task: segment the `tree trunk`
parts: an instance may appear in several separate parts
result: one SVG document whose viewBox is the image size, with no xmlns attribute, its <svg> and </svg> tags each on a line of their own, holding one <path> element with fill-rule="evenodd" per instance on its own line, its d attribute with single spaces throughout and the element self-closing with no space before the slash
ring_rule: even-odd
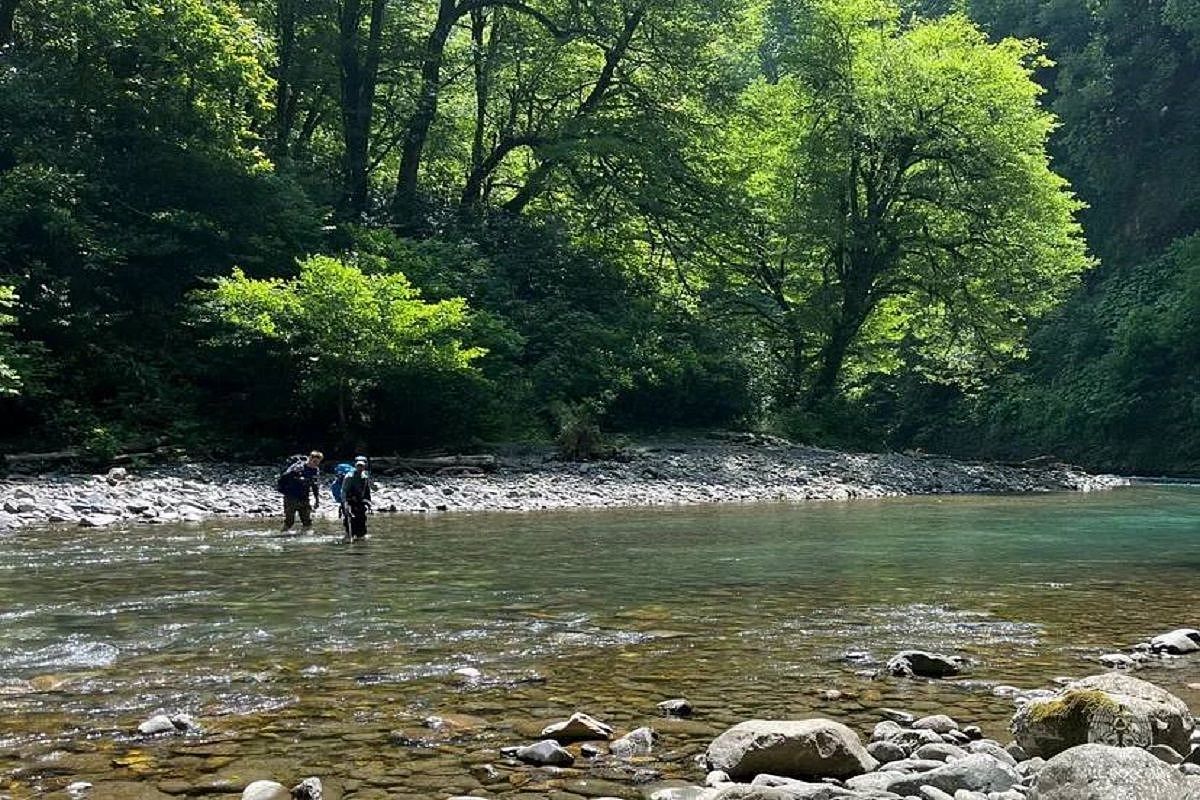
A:
<svg viewBox="0 0 1200 800">
<path fill-rule="evenodd" d="M 785 374 L 779 382 L 778 396 L 774 399 L 781 407 L 788 407 L 799 404 L 804 397 L 805 380 L 810 362 L 806 349 L 808 333 L 792 323 L 788 328 L 788 338 L 787 351 L 780 354 L 779 362 Z"/>
<path fill-rule="evenodd" d="M 14 42 L 15 36 L 14 22 L 16 10 L 19 0 L 0 0 L 0 48 Z"/>
<path fill-rule="evenodd" d="M 818 356 L 818 370 L 808 396 L 808 406 L 813 406 L 833 395 L 849 350 L 874 306 L 873 293 L 875 270 L 869 256 L 860 253 L 846 256 L 848 261 L 841 279 L 841 306 L 836 320 L 829 335 Z"/>
<path fill-rule="evenodd" d="M 292 156 L 301 160 L 307 153 L 314 134 L 325 115 L 327 110 L 321 107 L 323 99 L 318 96 L 314 101 L 313 105 L 306 114 L 295 141 L 291 149 Z"/>
<path fill-rule="evenodd" d="M 276 9 L 278 70 L 276 75 L 275 152 L 277 158 L 287 156 L 296 106 L 294 93 L 290 82 L 295 48 L 296 14 L 296 0 L 278 0 Z"/>
<path fill-rule="evenodd" d="M 439 97 L 441 70 L 447 40 L 460 13 L 452 0 L 440 0 L 437 20 L 426 41 L 421 71 L 421 85 L 415 108 L 409 121 L 401 153 L 400 165 L 393 205 L 397 219 L 402 226 L 413 227 L 420 212 L 417 208 L 419 168 L 430 128 L 436 116 Z"/>
<path fill-rule="evenodd" d="M 480 7 L 470 11 L 475 99 L 475 116 L 472 137 L 470 168 L 470 175 L 479 174 L 484 160 L 484 137 L 485 133 L 489 90 L 489 68 L 484 39 L 487 23 L 486 11 Z M 477 181 L 474 186 L 469 180 L 463 195 L 464 205 L 474 204 L 482 198 L 482 181 Z"/>
<path fill-rule="evenodd" d="M 811 408 L 829 397 L 834 393 L 849 347 L 857 331 L 857 325 L 853 331 L 842 321 L 834 330 L 829 339 L 822 348 L 818 358 L 819 367 L 808 397 L 808 404 Z"/>
<path fill-rule="evenodd" d="M 372 0 L 366 54 L 360 53 L 359 26 L 361 11 L 361 0 L 344 0 L 339 17 L 339 62 L 341 82 L 341 109 L 344 143 L 344 210 L 349 218 L 358 219 L 366 212 L 369 201 L 369 146 L 382 35 L 383 19 L 386 0 Z"/>
<path fill-rule="evenodd" d="M 574 115 L 575 120 L 584 118 L 596 112 L 600 107 L 614 81 L 616 70 L 629 48 L 633 37 L 645 14 L 645 7 L 639 6 L 626 15 L 622 32 L 612 47 L 605 51 L 605 63 L 591 90 Z M 531 171 L 524 184 L 504 206 L 506 211 L 515 215 L 520 214 L 530 202 L 540 194 L 548 184 L 550 175 L 563 159 L 555 157 L 541 162 Z"/>
<path fill-rule="evenodd" d="M 467 178 L 460 200 L 461 206 L 465 209 L 479 202 L 483 199 L 485 183 L 494 170 L 498 167 L 509 153 L 522 146 L 532 146 L 543 140 L 536 137 L 519 137 L 502 140 L 482 162 L 475 166 Z"/>
</svg>

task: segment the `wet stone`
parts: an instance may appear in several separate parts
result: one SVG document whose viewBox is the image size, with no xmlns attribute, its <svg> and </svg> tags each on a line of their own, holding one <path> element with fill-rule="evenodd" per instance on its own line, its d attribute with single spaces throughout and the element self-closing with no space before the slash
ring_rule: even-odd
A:
<svg viewBox="0 0 1200 800">
<path fill-rule="evenodd" d="M 915 716 L 909 712 L 888 708 L 881 708 L 878 713 L 886 720 L 896 723 L 897 725 L 911 727 L 916 720 Z"/>
<path fill-rule="evenodd" d="M 677 698 L 659 702 L 657 705 L 659 712 L 667 716 L 684 717 L 690 717 L 694 711 L 692 704 L 688 700 L 681 698 Z"/>
<path fill-rule="evenodd" d="M 613 782 L 594 779 L 580 779 L 566 782 L 563 787 L 566 791 L 586 797 L 595 798 L 607 796 L 622 797 L 630 797 L 634 794 L 629 787 Z"/>
<path fill-rule="evenodd" d="M 169 800 L 171 796 L 159 791 L 154 785 L 140 782 L 122 781 L 97 781 L 87 793 L 88 800 Z"/>
</svg>

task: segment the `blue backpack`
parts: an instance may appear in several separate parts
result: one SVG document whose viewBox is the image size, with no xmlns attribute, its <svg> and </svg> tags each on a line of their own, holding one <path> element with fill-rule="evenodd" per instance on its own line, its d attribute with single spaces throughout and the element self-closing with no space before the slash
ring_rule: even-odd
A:
<svg viewBox="0 0 1200 800">
<path fill-rule="evenodd" d="M 334 471 L 335 477 L 330 486 L 330 490 L 334 500 L 339 504 L 343 502 L 342 492 L 343 478 L 354 470 L 353 465 L 344 462 L 336 465 Z"/>
</svg>

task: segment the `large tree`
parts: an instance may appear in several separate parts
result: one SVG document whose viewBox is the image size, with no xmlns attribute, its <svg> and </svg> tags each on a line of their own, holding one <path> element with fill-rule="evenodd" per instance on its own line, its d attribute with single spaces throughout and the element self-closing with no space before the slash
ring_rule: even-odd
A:
<svg viewBox="0 0 1200 800">
<path fill-rule="evenodd" d="M 1040 90 L 1030 75 L 1040 61 L 1038 45 L 1011 39 L 993 43 L 962 15 L 903 24 L 895 6 L 877 2 L 817 2 L 775 4 L 765 18 L 763 77 L 749 85 L 724 144 L 723 173 L 736 177 L 740 198 L 726 205 L 725 235 L 707 243 L 714 254 L 713 300 L 727 313 L 749 317 L 780 359 L 783 401 L 816 404 L 837 391 L 848 375 L 895 368 L 897 345 L 903 340 L 949 372 L 976 374 L 989 363 L 1020 352 L 1025 323 L 1055 303 L 1089 264 L 1074 216 L 1080 205 L 1050 167 L 1045 147 L 1055 120 L 1039 103 Z"/>
</svg>

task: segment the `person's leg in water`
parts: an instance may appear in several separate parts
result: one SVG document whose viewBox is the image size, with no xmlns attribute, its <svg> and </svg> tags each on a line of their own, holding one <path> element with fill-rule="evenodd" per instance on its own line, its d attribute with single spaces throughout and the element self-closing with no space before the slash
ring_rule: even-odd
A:
<svg viewBox="0 0 1200 800">
<path fill-rule="evenodd" d="M 342 540 L 344 542 L 348 542 L 351 540 L 350 517 L 345 503 L 341 503 L 338 508 L 338 516 L 342 523 L 344 534 Z"/>
<path fill-rule="evenodd" d="M 282 531 L 289 531 L 295 523 L 296 514 L 298 507 L 298 503 L 297 499 L 287 495 L 284 495 L 284 523 Z"/>
<path fill-rule="evenodd" d="M 354 503 L 349 503 L 349 529 L 351 537 L 356 540 L 365 538 L 367 533 L 366 526 L 366 504 L 362 502 Z"/>
<path fill-rule="evenodd" d="M 312 508 L 308 496 L 297 501 L 302 530 L 309 530 L 312 526 Z"/>
</svg>

